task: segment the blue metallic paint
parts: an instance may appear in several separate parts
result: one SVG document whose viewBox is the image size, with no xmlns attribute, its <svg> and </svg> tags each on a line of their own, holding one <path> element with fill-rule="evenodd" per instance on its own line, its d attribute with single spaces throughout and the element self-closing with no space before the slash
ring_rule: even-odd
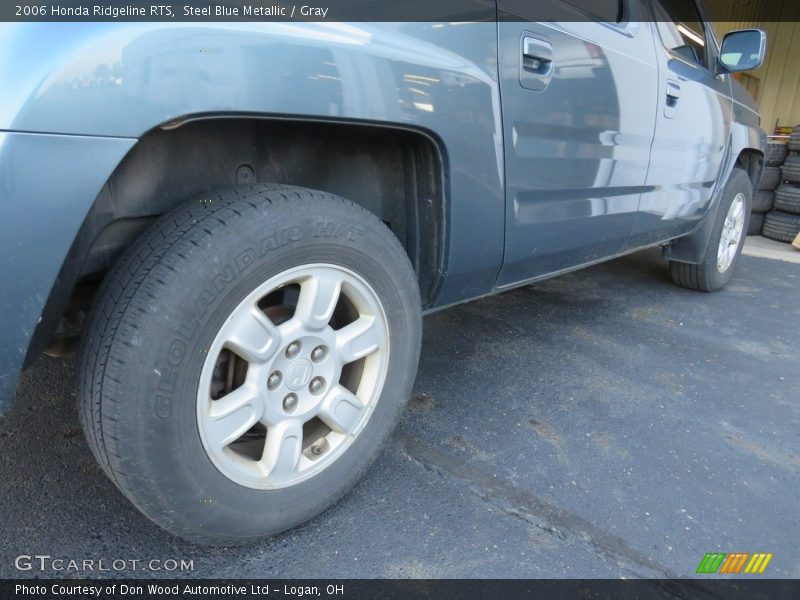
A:
<svg viewBox="0 0 800 600">
<path fill-rule="evenodd" d="M 496 23 L 389 23 L 157 24 L 77 23 L 4 25 L 0 31 L 0 90 L 15 90 L 0 101 L 0 130 L 134 138 L 181 117 L 230 114 L 327 119 L 381 123 L 433 132 L 446 153 L 449 197 L 458 209 L 448 209 L 447 277 L 439 292 L 440 303 L 456 302 L 492 289 L 502 260 L 504 229 L 501 114 L 496 61 Z M 0 204 L 23 203 L 33 193 L 45 210 L 18 210 L 3 223 L 14 226 L 2 243 L 12 251 L 0 265 L 0 280 L 20 282 L 19 248 L 36 247 L 35 236 L 52 238 L 46 269 L 39 274 L 35 283 L 20 283 L 3 294 L 11 307 L 24 295 L 28 298 L 23 329 L 3 336 L 9 341 L 0 355 L 0 396 L 7 407 L 34 326 L 65 255 L 94 199 L 124 153 L 101 151 L 102 159 L 89 155 L 81 162 L 75 152 L 40 135 L 42 150 L 23 155 L 39 157 L 27 167 L 49 174 L 35 183 L 17 180 L 13 197 L 7 193 Z M 49 166 L 46 160 L 72 164 L 73 178 Z M 50 207 L 68 207 L 70 218 L 61 220 Z M 117 145 L 129 149 L 136 139 L 122 139 Z M 43 228 L 41 214 L 47 214 L 52 226 Z"/>
<path fill-rule="evenodd" d="M 1 56 L 25 57 L 41 39 L 50 39 L 47 62 L 15 67 L 9 74 L 29 72 L 27 93 L 21 92 L 0 111 L 0 129 L 133 137 L 178 118 L 208 114 L 247 114 L 369 121 L 430 130 L 442 141 L 450 165 L 449 178 L 450 197 L 464 208 L 449 214 L 448 279 L 440 291 L 443 301 L 458 301 L 492 287 L 502 257 L 503 237 L 502 144 L 500 100 L 497 78 L 496 23 L 390 23 L 378 25 L 364 23 L 178 24 L 61 24 L 51 25 L 23 25 L 23 31 L 2 36 Z M 0 78 L 0 89 L 8 87 Z"/>
<path fill-rule="evenodd" d="M 0 414 L 10 405 L 30 339 L 70 246 L 94 199 L 110 173 L 135 143 L 136 139 L 23 133 L 0 133 L 0 206 L 2 210 L 0 221 L 0 312 L 2 319 L 0 354 Z"/>
<path fill-rule="evenodd" d="M 735 84 L 733 101 L 719 78 L 709 83 L 713 90 L 697 98 L 715 108 L 712 124 L 690 120 L 686 127 L 713 127 L 713 140 L 687 139 L 699 156 L 716 157 L 725 149 L 723 168 L 706 168 L 694 178 L 704 196 L 695 200 L 677 171 L 660 176 L 648 158 L 649 135 L 641 123 L 659 108 L 661 81 L 641 67 L 652 60 L 653 47 L 645 48 L 649 26 L 628 33 L 588 23 L 565 26 L 452 22 L 428 23 L 123 24 L 119 23 L 0 25 L 0 203 L 0 312 L 3 316 L 0 351 L 0 414 L 8 409 L 31 336 L 73 240 L 103 184 L 123 157 L 148 130 L 193 117 L 233 115 L 352 121 L 410 128 L 430 134 L 440 146 L 446 169 L 446 272 L 436 303 L 440 307 L 491 292 L 498 287 L 596 262 L 652 241 L 702 229 L 702 216 L 713 212 L 713 181 L 724 181 L 742 149 L 763 150 L 764 136 Z M 519 36 L 525 30 L 553 38 L 557 53 L 551 90 L 523 90 L 519 81 Z M 613 91 L 616 101 L 597 104 L 574 102 L 575 84 L 597 99 Z M 655 155 L 685 151 L 656 133 Z M 557 125 L 557 107 L 566 101 L 571 126 Z M 647 192 L 671 188 L 681 193 L 658 196 L 648 204 Z M 676 219 L 670 217 L 675 198 L 685 196 Z M 539 249 L 551 253 L 547 261 L 529 260 Z M 651 219 L 669 225 L 656 235 L 651 231 Z M 614 85 L 613 76 L 625 77 L 627 67 L 638 74 Z M 579 184 L 553 175 L 579 175 Z M 622 105 L 634 109 L 619 122 Z M 691 261 L 695 249 L 675 257 Z M 532 236 L 546 235 L 549 246 Z M 626 242 L 629 231 L 642 235 Z M 679 170 L 685 163 L 667 161 Z"/>
<path fill-rule="evenodd" d="M 506 152 L 507 231 L 505 257 L 498 284 L 504 286 L 618 253 L 631 234 L 646 181 L 656 108 L 657 65 L 648 23 L 630 23 L 625 26 L 603 26 L 588 22 L 552 23 L 505 22 L 500 24 L 500 56 Z M 554 75 L 546 88 L 536 92 L 519 85 L 519 36 L 534 36 L 552 44 Z"/>
</svg>

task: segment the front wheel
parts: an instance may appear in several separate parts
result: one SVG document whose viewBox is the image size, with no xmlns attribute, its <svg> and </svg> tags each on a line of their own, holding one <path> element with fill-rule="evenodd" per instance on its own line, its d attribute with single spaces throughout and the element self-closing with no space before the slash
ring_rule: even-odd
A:
<svg viewBox="0 0 800 600">
<path fill-rule="evenodd" d="M 81 361 L 79 402 L 84 429 L 97 459 L 118 487 L 143 513 L 172 534 L 197 543 L 220 544 L 241 543 L 288 529 L 322 512 L 355 484 L 376 456 L 399 416 L 415 378 L 421 340 L 421 308 L 415 274 L 399 241 L 375 216 L 347 201 L 323 193 L 291 187 L 257 186 L 200 199 L 167 215 L 128 251 L 105 281 L 94 308 Z"/>
<path fill-rule="evenodd" d="M 685 288 L 708 292 L 716 291 L 722 289 L 732 277 L 743 247 L 751 208 L 753 191 L 751 182 L 746 172 L 735 167 L 723 190 L 706 253 L 699 264 L 690 264 L 670 261 L 670 274 L 674 283 Z"/>
</svg>

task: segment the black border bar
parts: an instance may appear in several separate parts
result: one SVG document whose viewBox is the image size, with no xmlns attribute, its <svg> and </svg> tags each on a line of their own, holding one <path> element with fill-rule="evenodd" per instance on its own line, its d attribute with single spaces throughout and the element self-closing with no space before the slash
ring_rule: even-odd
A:
<svg viewBox="0 0 800 600">
<path fill-rule="evenodd" d="M 712 579 L 632 580 L 410 580 L 351 580 L 342 579 L 320 580 L 212 580 L 208 579 L 156 580 L 113 579 L 101 580 L 63 579 L 0 580 L 0 598 L 7 600 L 35 599 L 40 600 L 90 598 L 106 600 L 160 600 L 164 599 L 243 600 L 259 600 L 320 598 L 328 600 L 451 600 L 462 599 L 475 600 L 564 598 L 590 600 L 700 599 L 715 600 L 774 600 L 800 598 L 800 580 L 744 578 L 710 578 Z"/>
<path fill-rule="evenodd" d="M 1 0 L 0 5 L 0 22 L 206 22 L 219 21 L 242 22 L 335 22 L 340 21 L 363 22 L 475 22 L 500 20 L 553 22 L 614 21 L 619 14 L 629 11 L 605 0 L 176 0 Z M 758 22 L 800 21 L 800 12 L 797 0 L 766 0 L 755 10 L 748 10 L 746 18 Z M 709 15 L 711 21 L 745 21 L 739 2 L 726 2 L 715 2 Z M 671 14 L 679 20 L 690 21 L 696 20 L 694 13 L 685 15 L 675 14 Z M 637 20 L 651 19 L 649 10 L 637 10 Z M 641 0 L 620 0 L 620 2 L 638 4 Z M 681 3 L 688 11 L 692 4 Z"/>
</svg>

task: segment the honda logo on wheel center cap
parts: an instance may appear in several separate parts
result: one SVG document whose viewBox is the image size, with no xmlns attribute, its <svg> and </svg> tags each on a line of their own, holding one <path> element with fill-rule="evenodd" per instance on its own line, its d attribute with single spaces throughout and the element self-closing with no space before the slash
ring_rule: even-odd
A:
<svg viewBox="0 0 800 600">
<path fill-rule="evenodd" d="M 289 389 L 295 391 L 307 385 L 308 384 L 312 374 L 312 367 L 311 362 L 305 359 L 298 359 L 289 366 L 286 372 L 286 384 Z"/>
</svg>

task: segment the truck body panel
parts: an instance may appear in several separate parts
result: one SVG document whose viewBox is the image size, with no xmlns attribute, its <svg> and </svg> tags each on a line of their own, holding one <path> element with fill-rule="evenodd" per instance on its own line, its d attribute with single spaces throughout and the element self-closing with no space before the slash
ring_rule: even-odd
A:
<svg viewBox="0 0 800 600">
<path fill-rule="evenodd" d="M 5 412 L 10 406 L 31 338 L 59 273 L 60 268 L 91 205 L 108 176 L 135 143 L 135 139 L 121 138 L 0 132 L 0 205 L 3 215 L 0 223 L 0 336 L 0 413 Z"/>
<path fill-rule="evenodd" d="M 657 65 L 648 23 L 600 26 L 591 22 L 551 23 L 510 22 L 500 24 L 501 83 L 504 107 L 507 209 L 507 234 L 504 264 L 498 283 L 503 286 L 620 253 L 632 231 L 646 181 L 656 108 Z M 550 47 L 554 65 L 552 79 L 540 90 L 525 86 L 531 72 L 519 63 L 527 40 L 541 41 Z"/>
<path fill-rule="evenodd" d="M 114 23 L 6 24 L 0 30 L 0 204 L 0 316 L 0 414 L 8 410 L 34 331 L 51 294 L 69 293 L 72 281 L 59 281 L 62 266 L 98 196 L 124 157 L 149 130 L 175 128 L 196 119 L 247 117 L 404 128 L 428 137 L 438 146 L 444 174 L 442 272 L 432 308 L 454 304 L 506 287 L 603 260 L 640 247 L 674 240 L 664 252 L 672 260 L 693 262 L 705 249 L 718 191 L 744 151 L 762 155 L 765 139 L 749 97 L 731 77 L 692 65 L 664 49 L 653 22 L 631 20 L 621 25 L 595 22 L 535 23 L 529 21 L 381 23 Z M 519 12 L 527 5 L 514 0 L 500 0 L 499 7 Z M 676 111 L 666 104 L 678 84 L 681 96 Z M 630 17 L 648 9 L 644 0 L 634 0 Z"/>
</svg>

